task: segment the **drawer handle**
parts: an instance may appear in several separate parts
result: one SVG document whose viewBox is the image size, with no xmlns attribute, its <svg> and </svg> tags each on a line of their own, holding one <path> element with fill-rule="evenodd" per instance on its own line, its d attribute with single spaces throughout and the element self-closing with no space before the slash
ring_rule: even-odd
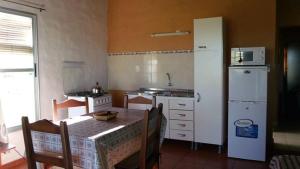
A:
<svg viewBox="0 0 300 169">
<path fill-rule="evenodd" d="M 176 124 L 182 127 L 186 127 L 186 124 Z"/>
<path fill-rule="evenodd" d="M 185 114 L 177 114 L 183 117 L 185 117 L 187 115 Z"/>
<path fill-rule="evenodd" d="M 186 137 L 186 134 L 176 133 L 181 137 Z"/>
<path fill-rule="evenodd" d="M 249 70 L 245 70 L 244 73 L 246 74 L 250 74 L 252 72 Z"/>
<path fill-rule="evenodd" d="M 206 49 L 208 47 L 205 45 L 201 45 L 203 46 L 198 46 L 198 48 L 202 49 Z"/>
<path fill-rule="evenodd" d="M 186 104 L 179 103 L 178 105 L 181 106 L 186 106 Z"/>
</svg>

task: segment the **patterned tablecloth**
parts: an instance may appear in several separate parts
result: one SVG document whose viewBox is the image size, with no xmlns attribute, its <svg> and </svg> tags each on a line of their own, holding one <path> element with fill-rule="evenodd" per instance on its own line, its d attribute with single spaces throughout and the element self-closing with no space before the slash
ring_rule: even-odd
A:
<svg viewBox="0 0 300 169">
<path fill-rule="evenodd" d="M 271 160 L 269 166 L 270 169 L 300 169 L 300 156 L 292 155 L 277 155 L 279 156 L 274 156 Z"/>
<path fill-rule="evenodd" d="M 70 119 L 66 119 L 68 126 L 72 156 L 74 166 L 80 167 L 86 169 L 113 169 L 115 164 L 121 161 L 130 155 L 138 151 L 141 145 L 141 134 L 143 126 L 143 119 L 144 111 L 119 108 L 108 108 L 107 110 L 119 112 L 118 117 L 109 121 L 98 121 L 90 116 L 81 116 Z M 62 150 L 60 136 L 55 134 L 49 134 L 38 132 L 32 132 L 33 142 L 35 151 L 61 152 Z M 161 135 L 161 143 L 165 134 L 166 122 L 166 118 L 163 116 Z"/>
</svg>

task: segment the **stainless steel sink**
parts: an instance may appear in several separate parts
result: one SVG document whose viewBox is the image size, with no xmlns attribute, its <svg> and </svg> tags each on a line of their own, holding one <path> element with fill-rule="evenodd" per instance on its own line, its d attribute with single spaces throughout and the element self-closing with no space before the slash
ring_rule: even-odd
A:
<svg viewBox="0 0 300 169">
<path fill-rule="evenodd" d="M 158 92 L 157 95 L 166 96 L 171 96 L 172 94 L 172 92 L 170 91 L 165 91 L 161 92 Z"/>
<path fill-rule="evenodd" d="M 168 89 L 150 88 L 140 88 L 139 90 L 134 92 L 129 92 L 132 93 L 137 93 L 141 95 L 145 94 L 146 95 L 160 96 L 171 97 L 194 97 L 194 91 L 190 89 L 177 89 L 171 88 L 173 89 Z"/>
<path fill-rule="evenodd" d="M 171 91 L 167 91 L 165 92 L 161 92 L 157 94 L 157 96 L 161 96 L 172 97 L 193 97 L 194 93 L 193 95 L 193 92 L 185 92 Z"/>
</svg>

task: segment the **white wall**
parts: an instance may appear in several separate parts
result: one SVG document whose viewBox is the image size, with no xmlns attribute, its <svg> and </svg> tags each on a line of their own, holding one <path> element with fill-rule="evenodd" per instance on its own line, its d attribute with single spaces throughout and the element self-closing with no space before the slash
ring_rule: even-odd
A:
<svg viewBox="0 0 300 169">
<path fill-rule="evenodd" d="M 63 61 L 84 61 L 84 87 L 87 89 L 91 89 L 97 81 L 106 88 L 107 86 L 107 71 L 106 36 L 107 29 L 106 25 L 107 19 L 107 0 L 30 0 L 38 3 L 45 4 L 46 11 L 40 12 L 37 10 L 1 1 L 0 6 L 3 7 L 24 11 L 36 14 L 38 19 L 38 40 L 39 62 L 40 92 L 40 96 L 41 118 L 51 118 L 51 99 L 55 98 L 59 100 L 63 99 L 64 90 L 63 81 Z"/>
<path fill-rule="evenodd" d="M 84 86 L 87 89 L 91 89 L 97 81 L 107 89 L 107 64 L 106 43 L 107 29 L 106 25 L 107 21 L 107 0 L 29 0 L 33 2 L 45 4 L 46 11 L 40 12 L 39 10 L 28 8 L 2 1 L 0 1 L 0 6 L 4 7 L 36 14 L 38 19 L 38 37 L 39 67 L 40 89 L 40 100 L 41 118 L 52 118 L 52 114 L 51 99 L 55 98 L 59 100 L 63 99 L 64 90 L 63 79 L 63 61 L 84 61 Z M 17 148 L 21 153 L 25 152 L 21 141 L 21 132 L 17 132 L 10 134 L 10 140 L 19 140 Z M 6 162 L 19 158 L 13 151 L 4 156 L 4 162 Z"/>
</svg>

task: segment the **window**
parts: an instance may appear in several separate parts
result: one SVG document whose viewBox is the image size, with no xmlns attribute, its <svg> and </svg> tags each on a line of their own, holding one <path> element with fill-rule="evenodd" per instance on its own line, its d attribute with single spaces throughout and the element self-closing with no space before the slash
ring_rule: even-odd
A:
<svg viewBox="0 0 300 169">
<path fill-rule="evenodd" d="M 0 115 L 8 128 L 15 128 L 21 125 L 21 116 L 28 116 L 31 121 L 36 120 L 36 91 L 37 85 L 35 60 L 35 47 L 36 41 L 35 26 L 36 20 L 35 16 L 19 12 L 11 11 L 3 9 L 0 9 L 0 99 L 2 110 L 2 114 L 0 111 Z"/>
</svg>

